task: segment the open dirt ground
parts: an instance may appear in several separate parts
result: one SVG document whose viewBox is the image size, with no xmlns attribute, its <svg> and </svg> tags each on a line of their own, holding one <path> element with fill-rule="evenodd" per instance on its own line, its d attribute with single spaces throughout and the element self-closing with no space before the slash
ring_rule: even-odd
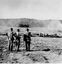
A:
<svg viewBox="0 0 62 64">
<path fill-rule="evenodd" d="M 30 52 L 26 52 L 25 49 L 25 43 L 24 43 L 22 39 L 21 41 L 20 50 L 18 53 L 15 49 L 15 47 L 13 52 L 9 52 L 8 49 L 8 44 L 7 37 L 0 37 L 0 48 L 4 49 L 2 50 L 4 51 L 0 51 L 0 62 L 1 62 L 5 63 L 3 62 L 8 63 L 18 63 L 25 64 L 29 64 L 33 63 L 31 64 L 36 63 L 62 63 L 62 38 L 49 38 L 35 37 L 30 38 L 32 39 L 31 44 L 31 51 Z"/>
</svg>

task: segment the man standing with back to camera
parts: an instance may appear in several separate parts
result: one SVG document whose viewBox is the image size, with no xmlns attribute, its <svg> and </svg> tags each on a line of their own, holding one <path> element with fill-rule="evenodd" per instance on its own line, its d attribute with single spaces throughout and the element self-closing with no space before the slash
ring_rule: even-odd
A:
<svg viewBox="0 0 62 64">
<path fill-rule="evenodd" d="M 10 28 L 11 31 L 9 35 L 8 34 L 9 38 L 9 51 L 13 51 L 13 47 L 14 39 L 14 33 L 13 28 Z"/>
<path fill-rule="evenodd" d="M 27 32 L 28 33 L 24 34 L 24 39 L 26 47 L 26 51 L 30 51 L 30 47 L 31 41 L 31 31 L 30 33 L 28 28 L 27 27 Z"/>
<path fill-rule="evenodd" d="M 16 34 L 17 46 L 17 51 L 20 51 L 19 47 L 20 49 L 20 37 L 21 39 L 20 34 L 20 29 L 17 29 L 17 34 L 16 32 L 17 36 Z"/>
</svg>

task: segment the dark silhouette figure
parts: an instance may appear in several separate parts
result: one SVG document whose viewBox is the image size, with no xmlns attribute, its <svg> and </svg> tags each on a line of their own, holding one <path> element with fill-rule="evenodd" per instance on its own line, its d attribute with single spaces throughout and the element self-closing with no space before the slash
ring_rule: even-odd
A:
<svg viewBox="0 0 62 64">
<path fill-rule="evenodd" d="M 11 28 L 10 38 L 9 47 L 9 51 L 13 51 L 13 47 L 14 39 L 14 35 L 13 28 Z"/>
<path fill-rule="evenodd" d="M 20 45 L 20 37 L 21 39 L 20 34 L 20 29 L 17 29 L 17 33 L 16 38 L 17 42 L 16 43 L 17 47 L 17 51 L 19 51 Z"/>
<path fill-rule="evenodd" d="M 26 46 L 26 51 L 30 51 L 30 47 L 31 39 L 31 31 L 30 33 L 28 28 L 27 27 L 27 32 L 28 33 L 24 34 L 24 39 Z"/>
</svg>

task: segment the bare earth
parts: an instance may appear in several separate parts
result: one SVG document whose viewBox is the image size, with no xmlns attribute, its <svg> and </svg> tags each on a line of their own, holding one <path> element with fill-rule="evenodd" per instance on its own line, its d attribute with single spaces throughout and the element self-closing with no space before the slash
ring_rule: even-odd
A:
<svg viewBox="0 0 62 64">
<path fill-rule="evenodd" d="M 8 49 L 8 40 L 7 42 L 6 37 L 2 38 L 4 37 L 0 37 L 0 39 L 1 43 L 0 41 L 1 45 L 0 46 L 5 46 L 4 47 L 3 51 L 4 49 L 3 53 L 2 51 L 0 51 L 2 54 L 3 55 L 0 54 L 2 57 L 0 57 L 0 62 L 1 62 L 5 63 L 3 62 L 10 63 L 17 63 L 26 64 L 30 64 L 33 63 L 31 64 L 36 63 L 62 63 L 62 38 L 48 38 L 36 37 L 32 37 L 31 46 L 31 51 L 30 52 L 26 52 L 25 49 L 25 44 L 22 39 L 22 42 L 21 40 L 20 52 L 15 52 L 17 51 L 10 52 L 6 49 Z M 3 45 L 2 44 L 3 42 Z"/>
</svg>

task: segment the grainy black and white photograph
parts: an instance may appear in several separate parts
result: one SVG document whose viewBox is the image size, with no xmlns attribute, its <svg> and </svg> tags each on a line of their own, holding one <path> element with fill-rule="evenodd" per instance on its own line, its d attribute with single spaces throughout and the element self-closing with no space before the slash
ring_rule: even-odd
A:
<svg viewBox="0 0 62 64">
<path fill-rule="evenodd" d="M 15 63 L 22 64 L 33 64 L 50 63 L 62 63 L 62 0 L 0 0 L 0 63 L 5 63 L 10 64 L 14 63 L 15 64 Z"/>
</svg>

